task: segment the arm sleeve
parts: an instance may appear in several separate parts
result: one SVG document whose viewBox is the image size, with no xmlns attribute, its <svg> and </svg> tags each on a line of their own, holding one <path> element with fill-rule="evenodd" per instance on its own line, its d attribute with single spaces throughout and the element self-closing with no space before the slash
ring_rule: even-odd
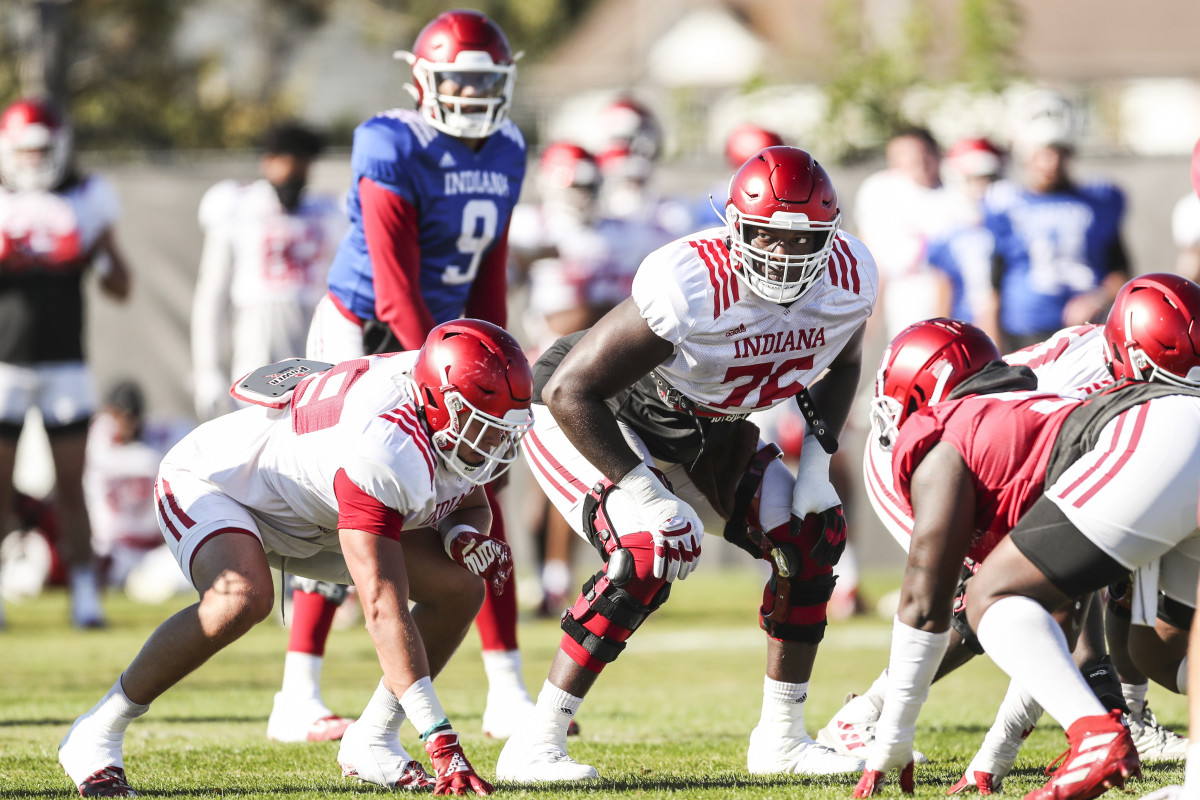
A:
<svg viewBox="0 0 1200 800">
<path fill-rule="evenodd" d="M 482 319 L 503 328 L 507 328 L 507 271 L 509 226 L 506 225 L 501 235 L 484 258 L 477 276 L 471 287 L 465 307 L 464 316 L 471 318 Z"/>
<path fill-rule="evenodd" d="M 421 295 L 419 278 L 420 262 L 416 209 L 405 198 L 364 176 L 359 183 L 364 231 L 374 276 L 376 300 L 376 316 L 389 326 L 405 350 L 419 349 L 435 323 Z"/>
<path fill-rule="evenodd" d="M 349 478 L 343 468 L 336 473 L 334 480 L 334 491 L 338 506 L 338 528 L 358 530 L 391 539 L 399 540 L 404 521 L 401 514 L 367 493 Z"/>
<path fill-rule="evenodd" d="M 233 269 L 233 255 L 227 227 L 222 224 L 208 228 L 205 236 L 192 308 L 191 337 L 193 368 L 198 380 L 220 376 L 226 383 L 229 378 L 224 355 L 227 350 L 229 338 L 229 308 Z"/>
</svg>

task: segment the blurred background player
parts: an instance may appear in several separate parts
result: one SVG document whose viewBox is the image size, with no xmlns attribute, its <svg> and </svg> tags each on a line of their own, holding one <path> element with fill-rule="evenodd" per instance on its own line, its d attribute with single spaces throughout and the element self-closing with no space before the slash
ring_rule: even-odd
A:
<svg viewBox="0 0 1200 800">
<path fill-rule="evenodd" d="M 1019 179 L 994 188 L 985 207 L 985 225 L 994 237 L 993 286 L 997 296 L 999 344 L 1005 353 L 1042 341 L 1060 328 L 1102 320 L 1118 290 L 1129 277 L 1130 264 L 1121 233 L 1126 200 L 1120 188 L 1105 182 L 1077 182 L 1071 174 L 1071 160 L 1083 134 L 1080 110 L 1062 94 L 1051 90 L 1036 90 L 1021 98 L 1013 109 L 1012 152 Z"/>
<path fill-rule="evenodd" d="M 111 387 L 89 430 L 83 483 L 92 533 L 92 545 L 101 566 L 102 587 L 121 588 L 155 550 L 163 549 L 169 560 L 159 563 L 161 575 L 145 574 L 143 580 L 155 583 L 155 598 L 160 599 L 190 588 L 177 569 L 170 569 L 172 562 L 158 526 L 154 509 L 153 486 L 161 460 L 168 450 L 189 431 L 183 422 L 172 423 L 147 417 L 143 392 L 133 380 L 122 380 Z"/>
<path fill-rule="evenodd" d="M 117 198 L 106 179 L 80 172 L 74 165 L 71 128 L 62 113 L 46 101 L 26 99 L 10 104 L 0 117 L 0 490 L 0 537 L 13 528 L 13 477 L 17 442 L 28 411 L 37 408 L 48 436 L 55 474 L 55 501 L 61 530 L 60 551 L 69 566 L 72 622 L 79 628 L 104 626 L 82 483 L 88 425 L 95 406 L 95 392 L 83 352 L 84 274 L 90 269 L 97 274 L 103 294 L 122 302 L 130 292 L 130 277 L 112 229 L 120 211 Z"/>
<path fill-rule="evenodd" d="M 563 141 L 549 143 L 540 156 L 536 179 L 539 203 L 518 205 L 514 211 L 509 241 L 512 260 L 526 273 L 529 286 L 523 325 L 534 341 L 531 359 L 535 359 L 558 338 L 590 327 L 631 293 L 634 274 L 644 257 L 669 241 L 669 234 L 648 220 L 635 216 L 621 218 L 602 215 L 598 199 L 602 184 L 595 157 L 579 145 Z M 543 594 L 538 613 L 558 618 L 575 587 L 570 570 L 576 537 L 552 505 L 539 492 L 534 526 L 541 563 L 540 572 Z"/>
<path fill-rule="evenodd" d="M 885 150 L 886 168 L 867 177 L 858 189 L 855 201 L 854 219 L 858 235 L 876 257 L 880 273 L 880 299 L 873 320 L 882 321 L 888 339 L 914 321 L 947 315 L 949 308 L 949 285 L 941 274 L 930 267 L 928 260 L 930 243 L 969 220 L 971 215 L 962 202 L 943 185 L 940 172 L 941 156 L 939 144 L 927 129 L 919 127 L 901 129 L 890 137 Z"/>
<path fill-rule="evenodd" d="M 966 138 L 955 143 L 946 154 L 943 164 L 947 190 L 961 203 L 962 215 L 958 225 L 930 243 L 928 257 L 929 265 L 941 274 L 948 285 L 949 297 L 944 309 L 948 317 L 978 325 L 994 341 L 998 340 L 998 331 L 987 327 L 995 324 L 995 296 L 992 290 L 992 257 L 994 249 L 992 235 L 983 225 L 983 204 L 990 189 L 1002 176 L 1004 168 L 1004 154 L 987 138 Z"/>
<path fill-rule="evenodd" d="M 417 109 L 394 109 L 372 117 L 356 129 L 351 157 L 353 174 L 347 202 L 351 226 L 339 248 L 329 275 L 329 293 L 319 301 L 308 336 L 307 356 L 335 363 L 370 353 L 417 349 L 434 326 L 465 315 L 506 327 L 506 277 L 509 220 L 525 177 L 526 151 L 523 135 L 507 115 L 512 98 L 516 59 L 501 28 L 480 12 L 458 10 L 441 13 L 418 34 L 411 52 L 396 53 L 412 67 L 412 84 L 405 87 L 417 100 Z M 345 597 L 345 587 L 314 583 L 293 594 L 292 625 L 283 683 L 268 725 L 268 737 L 289 741 L 337 737 L 346 722 L 333 717 L 320 700 L 319 683 L 325 645 L 335 610 Z M 516 632 L 515 581 L 500 590 L 490 589 L 477 622 L 489 686 L 483 732 L 502 739 L 533 706 L 524 685 Z M 488 488 L 493 537 L 505 542 L 503 519 L 494 488 Z"/>
<path fill-rule="evenodd" d="M 233 381 L 260 366 L 304 354 L 307 334 L 316 303 L 325 292 L 327 272 L 337 245 L 346 228 L 345 214 L 334 199 L 306 191 L 311 164 L 323 152 L 323 139 L 317 132 L 298 123 L 286 123 L 270 128 L 263 137 L 258 180 L 248 183 L 225 180 L 208 189 L 201 202 L 198 219 L 206 237 L 193 302 L 191 336 L 196 414 L 203 422 L 235 408 L 228 389 Z"/>
<path fill-rule="evenodd" d="M 785 145 L 784 140 L 779 134 L 750 123 L 744 123 L 735 127 L 726 137 L 723 153 L 725 167 L 731 173 L 735 171 L 750 158 L 766 147 Z M 692 210 L 693 227 L 697 230 L 724 224 L 717 207 L 728 190 L 727 182 L 721 182 L 713 185 L 707 193 L 696 201 Z"/>
<path fill-rule="evenodd" d="M 601 136 L 596 156 L 604 179 L 601 197 L 602 214 L 607 217 L 625 219 L 637 218 L 663 229 L 668 240 L 692 231 L 695 227 L 691 213 L 684 203 L 661 195 L 655 185 L 657 167 L 664 150 L 664 136 L 660 122 L 646 105 L 630 96 L 619 96 L 601 110 L 596 124 Z"/>
</svg>

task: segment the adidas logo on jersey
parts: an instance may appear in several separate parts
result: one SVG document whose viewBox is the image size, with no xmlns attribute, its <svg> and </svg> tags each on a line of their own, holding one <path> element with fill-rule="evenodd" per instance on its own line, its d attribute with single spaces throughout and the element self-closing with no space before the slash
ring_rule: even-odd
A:
<svg viewBox="0 0 1200 800">
<path fill-rule="evenodd" d="M 452 168 L 457 166 L 457 163 L 451 154 L 447 152 L 444 152 L 441 158 L 439 165 L 442 168 Z"/>
<path fill-rule="evenodd" d="M 740 324 L 737 328 L 727 331 L 725 334 L 726 337 L 731 337 L 741 333 L 745 333 L 746 329 L 744 324 Z"/>
</svg>

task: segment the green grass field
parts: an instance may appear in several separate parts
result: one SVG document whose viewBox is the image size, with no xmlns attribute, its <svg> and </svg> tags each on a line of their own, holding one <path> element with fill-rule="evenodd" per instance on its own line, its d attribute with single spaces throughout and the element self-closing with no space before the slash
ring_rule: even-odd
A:
<svg viewBox="0 0 1200 800">
<path fill-rule="evenodd" d="M 500 793 L 523 797 L 602 796 L 694 798 L 850 797 L 856 776 L 832 781 L 752 777 L 745 770 L 746 743 L 760 711 L 765 644 L 755 619 L 762 581 L 751 571 L 701 571 L 676 587 L 670 602 L 634 636 L 627 651 L 606 672 L 578 716 L 584 734 L 570 746 L 573 757 L 596 766 L 603 778 L 588 785 L 532 791 L 501 784 Z M 268 621 L 157 701 L 149 714 L 132 725 L 126 738 L 126 768 L 131 782 L 143 796 L 172 798 L 255 797 L 321 798 L 382 796 L 387 790 L 342 779 L 336 764 L 336 743 L 277 745 L 265 739 L 266 719 L 281 676 L 286 630 Z M 80 633 L 66 625 L 66 596 L 52 591 L 32 602 L 7 607 L 8 629 L 0 634 L 0 798 L 67 798 L 77 794 L 56 762 L 56 746 L 72 720 L 104 694 L 153 628 L 178 606 L 138 606 L 118 596 L 109 600 L 110 630 Z M 919 723 L 916 744 L 931 760 L 917 769 L 917 797 L 941 797 L 962 772 L 990 722 L 1008 681 L 987 659 L 978 659 L 935 687 Z M 863 691 L 886 663 L 890 623 L 875 617 L 833 624 L 822 647 L 807 706 L 808 728 L 814 734 L 840 705 L 847 691 Z M 486 686 L 474 633 L 435 685 L 475 767 L 490 779 L 501 746 L 479 733 Z M 365 630 L 336 631 L 325 669 L 324 699 L 338 713 L 356 715 L 378 682 L 379 668 Z M 1019 797 L 1045 781 L 1040 769 L 1066 747 L 1060 727 L 1045 719 L 1027 743 L 1004 794 Z M 536 694 L 560 637 L 556 622 L 521 620 L 527 683 Z M 1162 722 L 1180 731 L 1186 726 L 1185 701 L 1154 686 L 1150 699 Z M 1144 780 L 1131 784 L 1132 797 L 1182 779 L 1182 765 L 1147 765 Z M 868 576 L 867 595 L 874 598 L 898 583 L 898 575 Z M 422 754 L 414 731 L 407 725 L 402 738 L 410 752 Z M 901 794 L 893 781 L 883 796 Z"/>
</svg>

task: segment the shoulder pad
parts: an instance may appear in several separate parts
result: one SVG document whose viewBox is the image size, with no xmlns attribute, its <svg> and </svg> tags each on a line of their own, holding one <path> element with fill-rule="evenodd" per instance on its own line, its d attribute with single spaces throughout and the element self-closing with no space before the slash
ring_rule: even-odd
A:
<svg viewBox="0 0 1200 800">
<path fill-rule="evenodd" d="M 307 377 L 331 369 L 334 365 L 326 362 L 296 358 L 291 358 L 255 369 L 233 385 L 230 390 L 230 395 L 237 400 L 276 409 L 285 408 L 290 401 L 292 393 L 298 384 Z"/>
</svg>

